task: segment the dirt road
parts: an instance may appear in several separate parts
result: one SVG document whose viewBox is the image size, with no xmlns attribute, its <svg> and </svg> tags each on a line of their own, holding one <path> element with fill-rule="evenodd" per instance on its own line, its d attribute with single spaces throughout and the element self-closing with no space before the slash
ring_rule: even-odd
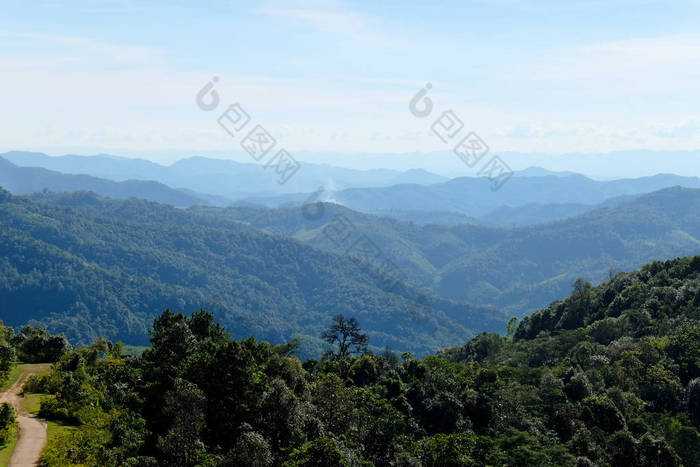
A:
<svg viewBox="0 0 700 467">
<path fill-rule="evenodd" d="M 21 467 L 36 466 L 41 456 L 42 451 L 47 441 L 47 427 L 46 423 L 40 420 L 36 416 L 27 413 L 22 409 L 21 404 L 22 396 L 20 395 L 23 385 L 27 378 L 48 368 L 48 365 L 32 365 L 23 371 L 15 382 L 7 391 L 0 393 L 0 403 L 7 402 L 11 404 L 15 409 L 19 426 L 19 437 L 9 463 L 9 467 Z"/>
</svg>

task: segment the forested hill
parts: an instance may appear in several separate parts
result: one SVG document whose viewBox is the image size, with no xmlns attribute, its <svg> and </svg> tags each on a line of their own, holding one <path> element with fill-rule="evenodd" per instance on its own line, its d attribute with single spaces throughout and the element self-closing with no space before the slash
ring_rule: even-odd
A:
<svg viewBox="0 0 700 467">
<path fill-rule="evenodd" d="M 618 270 L 634 270 L 653 260 L 692 255 L 700 252 L 700 190 L 673 187 L 637 197 L 612 208 L 602 208 L 567 220 L 519 228 L 494 228 L 475 225 L 420 225 L 360 213 L 336 204 L 325 204 L 324 216 L 309 220 L 298 215 L 298 208 L 269 209 L 196 207 L 191 209 L 217 216 L 244 221 L 253 226 L 295 237 L 312 245 L 332 250 L 338 248 L 323 234 L 323 227 L 337 215 L 345 216 L 361 232 L 365 234 L 376 244 L 418 285 L 433 288 L 439 296 L 495 307 L 520 317 L 567 295 L 574 280 L 580 276 L 597 284 L 606 277 L 608 268 L 613 266 Z"/>
<path fill-rule="evenodd" d="M 328 359 L 300 362 L 293 354 L 294 346 L 272 346 L 264 342 L 231 340 L 206 312 L 195 312 L 191 317 L 165 312 L 155 320 L 150 349 L 139 358 L 122 358 L 118 347 L 99 340 L 89 348 L 66 351 L 49 375 L 31 381 L 28 390 L 52 394 L 41 402 L 41 415 L 79 425 L 67 436 L 49 441 L 42 464 L 51 467 L 69 464 L 111 466 L 133 465 L 222 466 L 373 466 L 616 467 L 692 467 L 700 463 L 700 256 L 652 263 L 633 273 L 621 273 L 597 288 L 578 280 L 571 296 L 522 321 L 513 338 L 483 333 L 463 345 L 420 360 L 411 355 L 342 353 L 336 342 Z M 35 347 L 34 331 L 12 340 L 22 352 Z"/>
<path fill-rule="evenodd" d="M 619 274 L 597 288 L 578 280 L 571 296 L 523 319 L 512 340 L 495 335 L 483 334 L 461 347 L 444 351 L 440 355 L 456 362 L 469 363 L 486 368 L 492 383 L 479 397 L 495 405 L 482 412 L 488 427 L 500 432 L 510 427 L 540 436 L 554 436 L 552 448 L 565 448 L 570 454 L 587 457 L 575 465 L 597 465 L 700 466 L 700 283 L 700 255 L 648 264 L 638 271 Z"/>
<path fill-rule="evenodd" d="M 371 331 L 372 344 L 423 353 L 463 341 L 476 329 L 503 330 L 504 316 L 493 310 L 429 297 L 423 304 L 420 293 L 400 283 L 388 292 L 374 271 L 359 267 L 345 256 L 324 252 L 287 238 L 263 233 L 237 222 L 198 215 L 164 205 L 138 200 L 107 200 L 90 193 L 37 196 L 55 204 L 15 196 L 0 191 L 0 308 L 5 324 L 20 325 L 34 319 L 54 332 L 64 331 L 73 343 L 88 342 L 99 335 L 132 343 L 146 343 L 149 324 L 166 307 L 178 312 L 207 308 L 238 338 L 253 336 L 278 344 L 299 336 L 310 336 L 304 341 L 311 354 L 318 350 L 319 332 L 325 322 L 335 313 L 356 314 Z"/>
</svg>

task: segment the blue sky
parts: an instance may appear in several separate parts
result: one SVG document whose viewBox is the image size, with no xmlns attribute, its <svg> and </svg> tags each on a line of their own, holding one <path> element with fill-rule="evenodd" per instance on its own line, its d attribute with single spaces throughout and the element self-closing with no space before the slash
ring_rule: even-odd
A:
<svg viewBox="0 0 700 467">
<path fill-rule="evenodd" d="M 430 131 L 430 121 L 414 118 L 408 111 L 408 102 L 427 81 L 433 85 L 430 95 L 438 111 L 453 109 L 469 130 L 475 131 L 496 151 L 560 153 L 650 149 L 699 149 L 700 141 L 700 1 L 535 1 L 511 0 L 451 1 L 371 1 L 207 2 L 114 0 L 92 1 L 4 1 L 0 21 L 0 136 L 5 150 L 22 149 L 59 153 L 116 153 L 167 162 L 190 154 L 217 154 L 240 158 L 238 144 L 217 126 L 218 111 L 206 113 L 195 106 L 194 95 L 215 75 L 223 107 L 235 101 L 291 151 L 362 153 L 438 152 L 446 148 Z"/>
</svg>

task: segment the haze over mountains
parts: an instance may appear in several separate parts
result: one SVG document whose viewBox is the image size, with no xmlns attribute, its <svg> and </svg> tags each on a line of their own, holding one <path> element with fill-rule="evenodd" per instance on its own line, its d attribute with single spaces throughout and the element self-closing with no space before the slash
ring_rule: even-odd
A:
<svg viewBox="0 0 700 467">
<path fill-rule="evenodd" d="M 608 180 L 622 178 L 635 178 L 655 175 L 661 173 L 672 173 L 682 175 L 700 173 L 700 150 L 661 150 L 643 149 L 602 152 L 574 152 L 567 148 L 564 152 L 551 153 L 516 151 L 498 151 L 498 153 L 516 173 L 532 167 L 539 167 L 548 172 L 583 174 L 595 179 Z M 400 172 L 412 167 L 421 167 L 430 172 L 449 178 L 468 176 L 475 176 L 477 171 L 464 165 L 451 150 L 424 152 L 353 152 L 338 150 L 336 151 L 295 151 L 294 156 L 308 164 L 331 165 L 362 170 L 380 169 Z M 189 150 L 119 150 L 118 154 L 130 157 L 144 157 L 151 160 L 168 161 L 158 163 L 164 164 L 190 157 L 195 153 Z M 215 159 L 228 159 L 232 157 L 239 161 L 252 162 L 248 155 L 241 151 L 196 151 L 199 156 Z M 80 154 L 86 150 L 75 150 Z"/>
<path fill-rule="evenodd" d="M 491 190 L 491 182 L 483 177 L 468 177 L 456 178 L 442 183 L 424 186 L 406 184 L 375 188 L 352 188 L 333 192 L 327 195 L 332 201 L 356 210 L 367 212 L 375 210 L 387 211 L 408 208 L 417 211 L 453 211 L 472 217 L 484 216 L 503 206 L 517 207 L 534 204 L 547 205 L 555 204 L 594 205 L 616 197 L 646 193 L 673 186 L 682 186 L 690 188 L 700 188 L 700 178 L 663 174 L 650 177 L 604 181 L 598 181 L 579 175 L 558 176 L 552 175 L 533 177 L 525 176 L 513 177 L 497 191 Z M 271 206 L 299 203 L 305 200 L 301 194 L 268 198 L 253 198 L 249 200 Z"/>
<path fill-rule="evenodd" d="M 183 188 L 203 193 L 225 197 L 234 200 L 247 195 L 265 193 L 293 193 L 314 191 L 320 186 L 331 185 L 335 188 L 385 186 L 404 183 L 427 184 L 437 183 L 448 179 L 420 169 L 400 171 L 382 169 L 370 170 L 356 170 L 317 164 L 303 164 L 303 168 L 286 183 L 280 186 L 275 170 L 256 163 L 241 163 L 229 160 L 194 157 L 183 159 L 169 166 L 160 165 L 143 159 L 122 158 L 108 155 L 88 156 L 71 155 L 52 157 L 39 153 L 11 151 L 0 156 L 20 166 L 41 167 L 65 173 L 90 175 L 111 180 L 120 181 L 133 179 L 158 181 L 175 188 Z"/>
<path fill-rule="evenodd" d="M 68 174 L 90 175 L 105 180 L 87 179 L 79 183 L 72 179 L 60 181 L 57 174 L 27 172 L 20 176 L 16 168 L 6 184 L 15 193 L 27 193 L 45 188 L 57 192 L 84 189 L 92 190 L 104 196 L 123 198 L 130 196 L 181 206 L 200 204 L 224 205 L 239 203 L 276 207 L 301 204 L 322 187 L 320 199 L 341 204 L 355 210 L 423 223 L 457 224 L 466 222 L 498 226 L 522 226 L 572 217 L 600 206 L 612 206 L 628 197 L 674 186 L 700 188 L 700 178 L 665 174 L 639 178 L 600 181 L 567 171 L 555 172 L 535 167 L 518 172 L 498 191 L 493 191 L 488 180 L 482 177 L 460 177 L 449 180 L 421 169 L 413 169 L 402 172 L 383 169 L 365 171 L 304 163 L 301 168 L 285 185 L 279 185 L 272 170 L 259 164 L 193 157 L 165 166 L 141 159 L 131 159 L 112 156 L 68 156 L 52 157 L 39 153 L 12 151 L 0 156 L 13 163 L 25 167 L 39 167 Z M 140 187 L 133 180 L 158 182 L 171 188 L 154 185 Z M 131 192 L 123 185 L 113 185 L 109 181 L 127 181 L 135 185 Z"/>
<path fill-rule="evenodd" d="M 20 167 L 0 157 L 0 186 L 16 194 L 27 194 L 47 190 L 58 192 L 67 192 L 79 190 L 90 190 L 105 196 L 121 199 L 136 197 L 179 206 L 188 206 L 207 203 L 206 197 L 193 195 L 180 190 L 173 189 L 161 183 L 147 180 L 129 180 L 117 182 L 86 175 L 65 174 L 37 167 Z"/>
</svg>

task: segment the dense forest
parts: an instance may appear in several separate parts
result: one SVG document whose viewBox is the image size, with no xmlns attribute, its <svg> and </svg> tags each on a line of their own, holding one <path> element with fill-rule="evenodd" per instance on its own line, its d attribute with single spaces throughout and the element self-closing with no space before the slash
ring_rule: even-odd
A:
<svg viewBox="0 0 700 467">
<path fill-rule="evenodd" d="M 296 337 L 304 339 L 304 351 L 313 356 L 322 352 L 320 334 L 325 323 L 336 313 L 355 313 L 361 316 L 375 347 L 415 352 L 424 355 L 446 345 L 457 345 L 475 334 L 474 330 L 502 330 L 506 315 L 489 308 L 442 299 L 410 286 L 370 264 L 354 261 L 346 255 L 323 251 L 282 236 L 264 233 L 236 221 L 207 216 L 141 200 L 108 200 L 91 193 L 41 194 L 31 199 L 0 191 L 0 309 L 6 325 L 20 326 L 28 322 L 46 327 L 53 333 L 63 332 L 76 344 L 88 344 L 99 336 L 140 345 L 148 344 L 148 330 L 156 314 L 167 307 L 175 312 L 207 308 L 237 339 L 253 335 L 278 345 Z"/>
<path fill-rule="evenodd" d="M 296 342 L 275 346 L 252 338 L 234 341 L 206 310 L 188 315 L 166 311 L 155 319 L 151 333 L 151 347 L 139 357 L 124 357 L 121 347 L 101 338 L 88 348 L 64 349 L 49 375 L 30 380 L 25 390 L 47 394 L 41 402 L 41 415 L 77 426 L 72 432 L 49 441 L 42 466 L 84 465 L 89 466 L 260 466 L 361 465 L 432 466 L 618 466 L 691 466 L 700 465 L 700 260 L 699 256 L 648 264 L 639 271 L 614 275 L 598 288 L 578 279 L 570 296 L 508 327 L 507 336 L 483 333 L 463 345 L 420 359 L 409 353 L 368 353 L 361 321 L 336 317 L 321 336 L 330 344 L 325 358 L 302 361 L 295 354 Z"/>
<path fill-rule="evenodd" d="M 342 251 L 342 247 L 335 244 L 324 233 L 324 227 L 339 215 L 351 222 L 359 233 L 367 235 L 401 270 L 415 284 L 433 290 L 437 296 L 494 307 L 511 315 L 522 316 L 567 295 L 572 282 L 580 276 L 596 284 L 607 277 L 607 270 L 612 266 L 621 271 L 635 270 L 654 259 L 696 255 L 700 239 L 700 190 L 675 187 L 647 194 L 560 221 L 518 228 L 496 228 L 466 223 L 459 225 L 422 225 L 360 213 L 337 204 L 325 203 L 322 214 L 306 218 L 298 215 L 299 208 L 266 209 L 251 207 L 232 207 L 224 209 L 211 207 L 192 207 L 193 211 L 246 222 L 254 227 L 293 237 L 317 247 L 334 251 Z M 447 205 L 433 204 L 444 210 Z"/>
<path fill-rule="evenodd" d="M 0 196 L 0 246 L 2 250 L 0 289 L 8 324 L 18 326 L 30 321 L 54 332 L 65 332 L 74 343 L 88 343 L 100 336 L 139 345 L 147 344 L 147 331 L 156 311 L 166 307 L 176 312 L 207 308 L 239 339 L 252 335 L 275 344 L 302 337 L 306 354 L 317 357 L 322 351 L 319 337 L 323 324 L 335 313 L 359 313 L 377 351 L 387 345 L 398 352 L 411 351 L 422 357 L 442 347 L 460 344 L 479 331 L 499 331 L 509 315 L 522 316 L 567 294 L 571 283 L 579 276 L 597 284 L 606 277 L 611 264 L 619 270 L 632 270 L 651 260 L 695 254 L 700 236 L 700 190 L 674 188 L 642 196 L 613 208 L 599 210 L 568 220 L 522 228 L 494 228 L 472 225 L 420 225 L 358 213 L 335 204 L 310 204 L 311 216 L 302 209 L 218 208 L 193 208 L 185 210 L 139 200 L 108 200 L 90 193 L 38 194 L 29 198 Z M 347 250 L 359 239 L 367 238 L 381 254 L 371 267 L 360 266 L 348 256 Z M 338 242 L 327 232 L 342 220 L 351 223 L 352 235 L 348 242 Z"/>
</svg>

